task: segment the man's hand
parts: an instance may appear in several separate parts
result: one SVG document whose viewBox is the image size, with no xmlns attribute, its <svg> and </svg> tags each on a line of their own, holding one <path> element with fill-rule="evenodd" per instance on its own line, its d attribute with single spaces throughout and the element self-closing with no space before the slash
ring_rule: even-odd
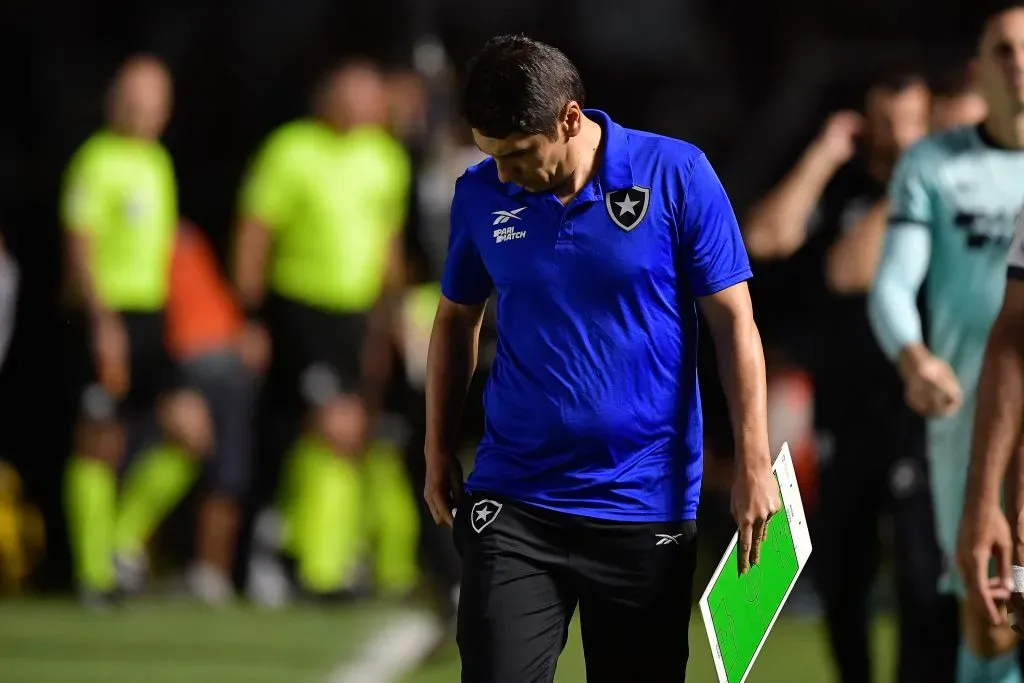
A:
<svg viewBox="0 0 1024 683">
<path fill-rule="evenodd" d="M 904 379 L 905 399 L 908 405 L 917 413 L 926 417 L 949 417 L 955 414 L 962 404 L 963 398 L 962 390 L 956 375 L 947 362 L 927 352 L 918 357 L 905 359 L 901 358 L 900 372 Z"/>
<path fill-rule="evenodd" d="M 766 538 L 768 521 L 781 507 L 778 485 L 768 460 L 766 464 L 742 468 L 738 471 L 733 484 L 731 499 L 731 509 L 733 516 L 739 527 L 738 568 L 740 575 L 744 574 L 753 565 L 758 564 L 761 544 Z"/>
<path fill-rule="evenodd" d="M 458 506 L 462 498 L 464 481 L 462 467 L 456 458 L 445 453 L 426 453 L 426 460 L 427 469 L 424 497 L 436 524 L 443 523 L 452 526 L 454 520 L 453 509 Z"/>
<path fill-rule="evenodd" d="M 129 348 L 127 334 L 120 316 L 111 312 L 104 312 L 96 317 L 93 324 L 93 352 L 98 379 L 112 396 L 121 397 L 126 393 L 130 384 Z"/>
<path fill-rule="evenodd" d="M 987 615 L 993 626 L 1005 625 L 1006 621 L 1004 607 L 1013 589 L 1011 561 L 1013 543 L 1010 526 L 1002 510 L 998 505 L 987 503 L 976 507 L 969 503 L 960 527 L 957 549 L 957 563 L 966 586 L 969 600 L 978 610 Z M 989 577 L 990 564 L 995 559 L 997 577 Z M 1019 623 L 1024 627 L 1024 621 L 1019 621 L 1024 614 L 1015 608 Z"/>
<path fill-rule="evenodd" d="M 834 165 L 838 167 L 848 162 L 856 152 L 856 139 L 864 127 L 864 118 L 855 111 L 839 111 L 830 116 L 813 144 L 816 151 L 821 153 Z"/>
<path fill-rule="evenodd" d="M 271 343 L 269 335 L 265 327 L 258 322 L 250 321 L 245 324 L 239 339 L 239 352 L 243 362 L 250 371 L 256 374 L 263 374 L 269 362 L 271 350 Z"/>
</svg>

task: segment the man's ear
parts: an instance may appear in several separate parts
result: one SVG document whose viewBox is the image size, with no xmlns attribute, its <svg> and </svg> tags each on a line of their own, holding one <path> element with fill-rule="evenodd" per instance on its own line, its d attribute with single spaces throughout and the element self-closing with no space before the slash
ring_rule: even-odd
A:
<svg viewBox="0 0 1024 683">
<path fill-rule="evenodd" d="M 560 127 L 564 133 L 566 138 L 571 138 L 576 136 L 581 132 L 583 123 L 583 113 L 578 103 L 574 101 L 570 101 L 566 106 L 561 121 Z"/>
</svg>

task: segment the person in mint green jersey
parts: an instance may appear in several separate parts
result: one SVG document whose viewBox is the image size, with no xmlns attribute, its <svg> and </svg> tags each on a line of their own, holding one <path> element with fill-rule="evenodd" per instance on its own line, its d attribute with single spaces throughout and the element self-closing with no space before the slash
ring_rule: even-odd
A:
<svg viewBox="0 0 1024 683">
<path fill-rule="evenodd" d="M 387 118 L 385 82 L 376 67 L 362 62 L 351 62 L 329 72 L 317 89 L 313 117 L 291 121 L 271 133 L 254 159 L 240 195 L 240 218 L 233 269 L 234 283 L 247 310 L 246 357 L 257 372 L 268 362 L 265 390 L 286 435 L 281 441 L 295 444 L 283 465 L 284 548 L 296 561 L 298 584 L 305 594 L 318 597 L 346 595 L 356 581 L 364 534 L 360 463 L 374 415 L 379 411 L 392 351 L 390 336 L 404 268 L 401 231 L 404 224 L 411 165 L 403 147 L 382 127 Z M 410 510 L 404 532 L 394 529 L 385 536 L 410 548 L 409 572 L 387 572 L 411 589 L 415 576 L 415 505 L 406 500 L 382 501 L 379 496 L 409 495 L 400 482 L 366 494 L 377 509 Z"/>
<path fill-rule="evenodd" d="M 145 565 L 145 544 L 157 525 L 190 488 L 197 470 L 196 458 L 211 449 L 211 431 L 206 407 L 199 395 L 182 389 L 175 381 L 175 368 L 165 347 L 164 319 L 174 238 L 178 217 L 176 182 L 171 158 L 158 140 L 170 115 L 172 85 L 166 66 L 150 56 L 136 56 L 122 65 L 109 94 L 106 126 L 78 148 L 67 168 L 60 208 L 69 261 L 69 292 L 84 339 L 80 345 L 78 423 L 75 430 L 74 451 L 66 470 L 66 505 L 76 580 L 84 602 L 103 607 L 123 588 L 135 588 Z M 124 418 L 155 413 L 166 441 L 139 455 L 128 472 L 117 501 L 117 467 L 124 449 Z"/>
<path fill-rule="evenodd" d="M 1018 683 L 1021 678 L 1012 631 L 991 621 L 985 609 L 967 598 L 964 579 L 956 569 L 956 542 L 964 505 L 979 380 L 988 336 L 1004 297 L 1007 257 L 1016 219 L 1024 205 L 1024 1 L 1015 0 L 988 12 L 979 40 L 976 60 L 981 90 L 989 108 L 985 122 L 929 136 L 908 151 L 898 165 L 889 191 L 892 206 L 882 259 L 868 303 L 869 315 L 880 345 L 900 371 L 908 404 L 927 419 L 927 445 L 938 538 L 947 563 L 942 589 L 957 596 L 961 603 L 961 640 L 956 679 L 961 683 Z M 918 293 L 923 294 L 924 323 L 918 307 Z"/>
</svg>

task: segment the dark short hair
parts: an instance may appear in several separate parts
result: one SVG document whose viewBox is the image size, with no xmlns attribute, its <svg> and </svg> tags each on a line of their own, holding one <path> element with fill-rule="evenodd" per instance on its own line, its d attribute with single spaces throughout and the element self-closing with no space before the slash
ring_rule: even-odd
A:
<svg viewBox="0 0 1024 683">
<path fill-rule="evenodd" d="M 553 47 L 521 35 L 503 35 L 490 39 L 468 65 L 462 95 L 462 113 L 467 123 L 487 137 L 501 139 L 517 133 L 530 135 L 539 133 L 552 134 L 565 107 L 571 100 L 583 107 L 585 94 L 582 80 L 575 66 L 564 53 Z"/>
<path fill-rule="evenodd" d="M 937 97 L 957 97 L 971 92 L 972 86 L 967 62 L 960 62 L 936 71 L 930 81 L 930 85 L 933 95 Z"/>
<path fill-rule="evenodd" d="M 920 72 L 912 68 L 900 67 L 891 67 L 875 75 L 870 86 L 870 90 L 881 90 L 893 93 L 899 93 L 912 87 L 923 85 L 927 86 L 927 80 Z"/>
</svg>

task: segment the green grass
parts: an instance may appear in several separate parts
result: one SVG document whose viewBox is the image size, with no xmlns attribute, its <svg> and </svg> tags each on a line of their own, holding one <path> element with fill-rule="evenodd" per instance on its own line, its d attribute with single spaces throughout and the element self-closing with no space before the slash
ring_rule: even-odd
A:
<svg viewBox="0 0 1024 683">
<path fill-rule="evenodd" d="M 293 609 L 268 613 L 248 608 L 213 610 L 175 601 L 148 601 L 130 605 L 123 612 L 103 614 L 86 613 L 71 603 L 56 601 L 0 601 L 0 681 L 15 683 L 320 683 L 339 662 L 355 655 L 366 638 L 394 612 L 373 606 L 337 610 Z M 749 683 L 826 683 L 834 679 L 826 654 L 823 633 L 815 620 L 780 619 L 764 648 L 749 679 Z M 688 681 L 709 682 L 715 680 L 706 636 L 695 612 L 691 632 L 691 653 Z M 458 659 L 453 646 L 441 657 L 406 679 L 405 683 L 452 683 L 458 680 Z M 556 683 L 584 683 L 582 651 L 575 628 L 560 662 Z M 885 622 L 876 631 L 876 650 L 879 654 L 880 681 L 891 681 L 892 631 Z"/>
<path fill-rule="evenodd" d="M 778 621 L 755 664 L 746 683 L 827 683 L 836 679 L 828 657 L 824 632 L 817 620 L 790 618 Z M 714 683 L 716 677 L 706 634 L 698 612 L 694 612 L 691 623 L 690 638 L 691 655 L 688 667 L 687 680 L 699 683 Z M 570 638 L 559 662 L 555 683 L 585 683 L 585 669 L 578 631 L 574 622 Z M 875 635 L 874 651 L 878 654 L 876 682 L 892 681 L 894 633 L 887 620 L 880 620 Z M 454 661 L 429 665 L 407 679 L 404 683 L 452 683 L 458 681 L 458 663 Z"/>
</svg>

